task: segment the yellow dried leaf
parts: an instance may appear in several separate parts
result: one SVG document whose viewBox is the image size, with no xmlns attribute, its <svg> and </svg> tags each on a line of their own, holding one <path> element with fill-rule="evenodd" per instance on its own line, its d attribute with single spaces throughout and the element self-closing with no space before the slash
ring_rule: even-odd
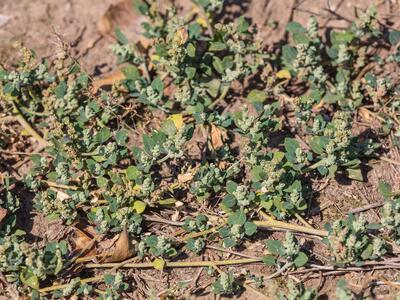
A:
<svg viewBox="0 0 400 300">
<path fill-rule="evenodd" d="M 137 200 L 137 201 L 134 202 L 134 208 L 138 214 L 142 214 L 145 211 L 146 207 L 146 203 L 142 201 Z"/>
<path fill-rule="evenodd" d="M 156 258 L 152 263 L 154 268 L 157 270 L 163 271 L 162 270 L 164 269 L 165 265 L 165 260 L 161 258 Z"/>
<path fill-rule="evenodd" d="M 185 27 L 181 27 L 175 32 L 174 37 L 174 41 L 179 45 L 184 45 L 188 39 L 189 37 L 187 29 Z"/>
<path fill-rule="evenodd" d="M 291 79 L 291 75 L 289 71 L 285 69 L 283 69 L 276 73 L 276 75 L 279 79 L 283 79 L 283 78 L 287 79 Z"/>
<path fill-rule="evenodd" d="M 201 17 L 200 17 L 198 18 L 197 18 L 196 22 L 200 25 L 205 28 L 207 28 L 207 22 L 205 18 Z"/>
<path fill-rule="evenodd" d="M 169 119 L 173 121 L 175 126 L 177 130 L 180 130 L 184 125 L 183 119 L 183 115 L 181 114 L 174 114 L 170 116 Z"/>
</svg>

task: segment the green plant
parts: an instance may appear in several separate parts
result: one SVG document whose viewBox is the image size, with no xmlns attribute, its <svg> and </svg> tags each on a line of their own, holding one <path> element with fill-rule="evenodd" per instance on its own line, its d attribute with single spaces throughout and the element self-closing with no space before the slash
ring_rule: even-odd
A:
<svg viewBox="0 0 400 300">
<path fill-rule="evenodd" d="M 238 291 L 240 289 L 240 285 L 237 283 L 235 278 L 233 272 L 229 271 L 230 272 L 222 272 L 217 279 L 212 285 L 212 289 L 214 293 L 218 294 L 227 295 L 231 295 Z"/>
<path fill-rule="evenodd" d="M 286 160 L 285 153 L 278 151 L 271 151 L 270 153 L 260 158 L 257 163 L 252 167 L 251 171 L 253 186 L 260 200 L 260 206 L 266 209 L 279 219 L 281 219 L 291 214 L 304 211 L 307 207 L 306 203 L 303 196 L 303 187 L 299 178 L 299 173 L 291 167 L 291 166 Z"/>
<path fill-rule="evenodd" d="M 286 265 L 295 265 L 296 267 L 300 267 L 304 265 L 308 262 L 308 256 L 304 252 L 300 251 L 300 247 L 297 240 L 291 232 L 287 232 L 285 237 L 285 241 L 281 242 L 280 240 L 267 240 L 266 245 L 268 250 L 271 254 L 267 255 L 263 257 L 263 261 L 268 265 L 279 265 L 279 259 L 286 261 Z"/>
<path fill-rule="evenodd" d="M 303 284 L 302 283 L 298 284 L 297 284 L 292 280 L 288 280 L 287 285 L 288 292 L 285 296 L 285 294 L 280 294 L 279 297 L 280 300 L 310 300 L 317 299 L 316 291 L 313 289 L 305 288 Z"/>
<path fill-rule="evenodd" d="M 252 222 L 247 220 L 246 213 L 242 210 L 237 210 L 229 215 L 227 221 L 227 225 L 219 229 L 219 236 L 223 239 L 222 243 L 225 248 L 230 248 L 234 247 L 240 243 L 242 239 L 246 236 L 251 236 L 255 233 L 257 229 L 256 225 Z"/>
<path fill-rule="evenodd" d="M 198 214 L 194 219 L 189 217 L 185 219 L 185 221 L 183 225 L 183 229 L 187 232 L 191 233 L 204 231 L 209 229 L 208 218 L 208 217 L 202 214 Z M 200 238 L 191 238 L 186 241 L 186 248 L 196 254 L 198 254 L 205 248 L 206 244 L 205 240 L 203 238 L 199 237 Z"/>
<path fill-rule="evenodd" d="M 349 115 L 345 112 L 337 112 L 330 123 L 324 122 L 319 119 L 315 119 L 313 127 L 315 136 L 310 140 L 310 148 L 315 153 L 317 162 L 308 167 L 311 169 L 317 169 L 322 176 L 334 177 L 339 168 L 345 168 L 348 176 L 353 179 L 362 180 L 363 178 L 359 166 L 361 162 L 359 157 L 371 155 L 378 145 L 373 144 L 371 140 L 367 140 L 362 143 L 358 141 L 357 137 L 353 136 L 351 132 L 351 126 L 349 122 Z M 318 126 L 314 125 L 318 122 Z"/>
<path fill-rule="evenodd" d="M 343 280 L 339 280 L 339 281 L 336 288 L 336 296 L 339 298 L 337 299 L 350 300 L 356 299 L 356 298 L 353 293 L 348 287 L 347 282 Z"/>
<path fill-rule="evenodd" d="M 175 256 L 177 253 L 176 249 L 173 246 L 173 242 L 169 239 L 163 236 L 150 235 L 150 236 L 143 238 L 138 245 L 138 253 L 141 257 L 147 254 L 157 257 L 171 258 Z"/>
<path fill-rule="evenodd" d="M 355 263 L 369 259 L 375 259 L 383 256 L 386 252 L 386 245 L 383 239 L 377 238 L 371 238 L 368 234 L 368 227 L 374 227 L 367 224 L 364 216 L 362 215 L 357 218 L 350 214 L 347 219 L 334 221 L 330 227 L 329 225 L 329 234 L 326 241 L 332 251 L 332 258 L 335 262 L 340 264 Z"/>
</svg>

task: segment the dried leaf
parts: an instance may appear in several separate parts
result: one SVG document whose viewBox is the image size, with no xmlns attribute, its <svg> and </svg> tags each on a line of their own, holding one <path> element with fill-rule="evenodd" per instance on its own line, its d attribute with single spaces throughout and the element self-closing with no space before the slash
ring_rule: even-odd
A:
<svg viewBox="0 0 400 300">
<path fill-rule="evenodd" d="M 184 183 L 189 182 L 194 178 L 194 174 L 190 173 L 186 173 L 182 174 L 179 174 L 178 177 L 178 181 L 180 184 Z"/>
<path fill-rule="evenodd" d="M 153 261 L 153 267 L 157 270 L 161 270 L 161 272 L 164 268 L 165 264 L 165 260 L 161 258 L 157 258 Z"/>
<path fill-rule="evenodd" d="M 84 232 L 84 231 L 77 228 L 76 228 L 73 240 L 74 246 L 76 252 L 79 252 L 85 249 L 86 249 L 87 245 L 91 243 L 92 242 L 92 238 Z M 96 249 L 92 248 L 91 250 L 86 253 L 86 256 L 91 256 L 96 255 Z"/>
<path fill-rule="evenodd" d="M 291 75 L 289 71 L 285 69 L 283 69 L 276 73 L 277 78 L 281 79 L 285 78 L 283 79 L 291 79 Z"/>
<path fill-rule="evenodd" d="M 359 109 L 359 114 L 366 122 L 370 122 L 371 120 L 371 115 L 369 111 L 362 108 Z"/>
<path fill-rule="evenodd" d="M 112 35 L 114 32 L 114 28 L 118 26 L 122 21 L 122 23 L 126 22 L 126 23 L 130 21 L 130 18 L 132 18 L 134 13 L 132 9 L 132 6 L 128 5 L 128 1 L 122 1 L 118 3 L 110 5 L 105 13 L 103 14 L 98 23 L 98 30 L 103 36 Z"/>
<path fill-rule="evenodd" d="M 125 226 L 123 230 L 120 234 L 118 239 L 115 244 L 114 250 L 111 256 L 112 257 L 107 258 L 105 262 L 120 262 L 129 258 L 134 254 L 134 249 L 128 232 Z"/>
<path fill-rule="evenodd" d="M 5 218 L 7 214 L 7 210 L 4 208 L 0 208 L 0 224 L 4 218 Z"/>
<path fill-rule="evenodd" d="M 222 129 L 218 127 L 213 124 L 211 124 L 211 143 L 213 148 L 217 150 L 218 149 L 224 146 L 224 142 L 227 138 L 227 136 L 226 132 Z"/>
<path fill-rule="evenodd" d="M 102 36 L 114 36 L 114 30 L 118 27 L 126 34 L 128 39 L 134 43 L 139 42 L 142 46 L 146 48 L 150 44 L 150 40 L 146 38 L 142 35 L 142 28 L 141 24 L 146 20 L 146 17 L 138 13 L 133 9 L 132 0 L 124 0 L 115 4 L 111 4 L 103 15 L 100 19 L 97 25 L 97 29 Z"/>
<path fill-rule="evenodd" d="M 93 93 L 97 93 L 97 92 L 101 87 L 106 86 L 111 86 L 118 81 L 125 79 L 125 75 L 120 71 L 118 70 L 113 72 L 107 76 L 106 77 L 94 80 L 92 84 Z"/>
</svg>

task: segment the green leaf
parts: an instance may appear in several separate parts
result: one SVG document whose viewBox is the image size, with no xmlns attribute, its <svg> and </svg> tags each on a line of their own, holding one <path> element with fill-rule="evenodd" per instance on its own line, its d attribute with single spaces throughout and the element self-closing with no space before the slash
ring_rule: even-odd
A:
<svg viewBox="0 0 400 300">
<path fill-rule="evenodd" d="M 381 195 L 386 199 L 390 198 L 393 194 L 392 193 L 392 188 L 390 184 L 384 181 L 379 181 L 378 185 L 378 189 Z"/>
<path fill-rule="evenodd" d="M 221 59 L 216 56 L 214 56 L 213 59 L 213 66 L 218 73 L 220 74 L 224 74 L 225 69 L 223 63 Z"/>
<path fill-rule="evenodd" d="M 292 138 L 285 138 L 284 143 L 285 148 L 286 152 L 295 153 L 296 149 L 300 147 L 300 145 L 298 141 L 296 139 Z"/>
<path fill-rule="evenodd" d="M 122 66 L 121 70 L 124 75 L 126 79 L 135 81 L 139 79 L 140 77 L 140 73 L 137 67 L 133 65 L 128 65 L 123 67 Z"/>
<path fill-rule="evenodd" d="M 310 147 L 312 151 L 318 154 L 322 154 L 323 153 L 325 148 L 329 141 L 329 138 L 324 136 L 320 137 L 315 137 L 311 139 L 310 143 Z"/>
<path fill-rule="evenodd" d="M 227 194 L 224 198 L 222 202 L 222 205 L 228 208 L 231 208 L 235 206 L 236 205 L 236 201 L 235 197 L 230 194 Z"/>
<path fill-rule="evenodd" d="M 270 255 L 266 255 L 262 257 L 262 262 L 268 266 L 274 266 L 276 264 L 276 260 L 274 256 Z"/>
<path fill-rule="evenodd" d="M 252 103 L 262 103 L 266 100 L 267 96 L 265 92 L 265 91 L 253 89 L 248 95 L 247 98 L 248 101 Z"/>
<path fill-rule="evenodd" d="M 137 179 L 139 177 L 140 173 L 140 172 L 136 166 L 129 166 L 125 171 L 128 178 L 129 179 L 133 181 Z"/>
<path fill-rule="evenodd" d="M 257 225 L 256 225 L 252 222 L 247 222 L 244 224 L 245 230 L 245 234 L 248 236 L 252 236 L 253 234 L 257 232 Z"/>
<path fill-rule="evenodd" d="M 160 77 L 157 77 L 152 81 L 151 86 L 152 88 L 157 91 L 159 95 L 163 95 L 164 85 Z"/>
<path fill-rule="evenodd" d="M 224 239 L 223 242 L 223 246 L 226 248 L 231 248 L 235 246 L 236 244 L 236 243 L 235 239 L 231 238 L 232 237 L 228 237 Z"/>
<path fill-rule="evenodd" d="M 226 188 L 228 193 L 231 194 L 236 191 L 238 185 L 234 182 L 230 180 L 228 181 L 227 182 Z"/>
<path fill-rule="evenodd" d="M 241 210 L 239 210 L 229 216 L 227 221 L 229 225 L 237 225 L 235 224 L 241 225 L 245 224 L 246 220 L 247 220 L 245 212 Z"/>
<path fill-rule="evenodd" d="M 117 28 L 119 27 L 115 28 L 115 33 L 117 41 L 121 44 L 124 45 L 129 43 L 129 41 L 119 28 Z"/>
<path fill-rule="evenodd" d="M 277 240 L 266 240 L 266 244 L 268 251 L 275 255 L 280 255 L 285 252 L 281 241 Z"/>
<path fill-rule="evenodd" d="M 308 256 L 303 252 L 299 252 L 298 256 L 294 259 L 294 263 L 296 267 L 300 267 L 305 265 L 308 261 Z"/>
<path fill-rule="evenodd" d="M 128 132 L 125 130 L 121 130 L 116 133 L 115 138 L 116 141 L 119 146 L 125 146 L 128 135 Z"/>
<path fill-rule="evenodd" d="M 112 135 L 110 129 L 107 127 L 102 127 L 99 132 L 97 132 L 94 138 L 97 144 L 102 144 L 108 140 L 111 136 Z"/>
<path fill-rule="evenodd" d="M 62 99 L 65 95 L 67 91 L 68 87 L 67 84 L 64 80 L 59 83 L 59 84 L 54 90 L 54 92 L 57 98 Z"/>
<path fill-rule="evenodd" d="M 283 58 L 286 62 L 290 64 L 297 56 L 297 51 L 294 47 L 287 45 L 286 45 L 282 47 L 282 54 Z"/>
<path fill-rule="evenodd" d="M 187 46 L 187 53 L 189 57 L 194 58 L 196 55 L 196 49 L 193 43 L 189 43 Z"/>
<path fill-rule="evenodd" d="M 104 177 L 101 176 L 96 178 L 97 186 L 101 188 L 106 188 L 108 183 L 108 179 L 107 179 Z"/>
<path fill-rule="evenodd" d="M 354 33 L 350 31 L 345 31 L 341 32 L 331 31 L 330 36 L 331 43 L 334 45 L 341 44 L 347 44 L 351 42 L 354 38 Z"/>
<path fill-rule="evenodd" d="M 23 283 L 32 288 L 36 290 L 39 289 L 39 281 L 38 277 L 27 270 L 20 272 L 20 279 Z"/>
<path fill-rule="evenodd" d="M 185 70 L 186 76 L 187 74 L 188 79 L 193 79 L 196 74 L 196 68 L 192 67 L 186 67 Z"/>
<path fill-rule="evenodd" d="M 162 124 L 160 129 L 161 131 L 169 136 L 173 136 L 177 131 L 177 129 L 173 120 L 169 119 L 166 119 Z"/>
<path fill-rule="evenodd" d="M 300 23 L 296 22 L 289 22 L 286 27 L 286 30 L 291 33 L 293 34 L 300 33 L 306 33 L 306 30 Z"/>
<path fill-rule="evenodd" d="M 349 178 L 354 180 L 363 181 L 364 179 L 360 168 L 352 169 L 354 168 L 347 168 L 346 170 Z"/>
<path fill-rule="evenodd" d="M 105 274 L 104 275 L 104 282 L 109 285 L 113 285 L 114 284 L 115 276 L 115 275 L 107 273 Z"/>
<path fill-rule="evenodd" d="M 221 51 L 226 49 L 226 47 L 225 43 L 219 42 L 211 42 L 210 45 L 209 49 L 207 50 L 215 52 L 217 51 Z"/>
<path fill-rule="evenodd" d="M 393 46 L 397 44 L 400 40 L 400 31 L 396 30 L 394 30 L 389 33 L 389 41 Z"/>
</svg>

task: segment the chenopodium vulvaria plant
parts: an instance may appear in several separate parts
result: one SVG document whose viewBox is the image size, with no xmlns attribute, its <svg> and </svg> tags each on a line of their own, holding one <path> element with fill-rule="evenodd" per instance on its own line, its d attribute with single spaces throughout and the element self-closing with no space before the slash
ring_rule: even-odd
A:
<svg viewBox="0 0 400 300">
<path fill-rule="evenodd" d="M 131 94 L 150 106 L 166 110 L 179 108 L 185 110 L 189 113 L 200 113 L 215 105 L 226 96 L 233 81 L 241 79 L 245 76 L 256 71 L 264 62 L 266 54 L 261 51 L 261 46 L 253 40 L 253 36 L 249 30 L 249 25 L 243 17 L 239 18 L 233 23 L 225 24 L 218 23 L 211 26 L 204 26 L 204 22 L 188 21 L 178 16 L 174 7 L 170 8 L 165 12 L 157 8 L 156 1 L 142 1 L 137 6 L 140 12 L 144 14 L 150 19 L 150 23 L 144 23 L 145 36 L 153 40 L 155 44 L 148 52 L 145 62 L 140 59 L 130 59 L 130 74 L 124 83 Z M 147 71 L 151 64 L 157 76 L 153 78 L 146 76 L 138 76 L 137 67 L 144 64 Z M 219 6 L 218 1 L 199 1 L 199 4 L 207 9 Z M 163 92 L 163 87 L 166 83 L 174 88 L 172 94 L 167 97 Z M 120 44 L 129 44 L 125 37 L 119 39 Z M 133 51 L 133 57 L 141 56 Z"/>
<path fill-rule="evenodd" d="M 310 99 L 315 104 L 322 100 L 326 103 L 337 103 L 343 108 L 350 109 L 354 109 L 360 105 L 364 99 L 362 78 L 357 78 L 360 71 L 371 61 L 372 57 L 368 53 L 369 45 L 383 36 L 380 30 L 375 7 L 371 7 L 364 12 L 360 12 L 359 16 L 348 29 L 341 31 L 330 31 L 329 42 L 324 43 L 318 33 L 318 23 L 314 17 L 310 18 L 306 28 L 296 22 L 292 22 L 287 25 L 287 30 L 292 34 L 293 40 L 295 45 L 285 45 L 282 49 L 282 60 L 285 67 L 294 76 L 308 83 L 312 91 L 318 96 Z"/>
<path fill-rule="evenodd" d="M 303 284 L 303 283 L 296 284 L 294 281 L 289 279 L 287 283 L 287 287 L 288 291 L 286 294 L 281 293 L 279 296 L 279 300 L 312 300 L 317 299 L 317 295 L 316 290 L 309 288 L 305 288 Z"/>
<path fill-rule="evenodd" d="M 147 173 L 155 164 L 159 164 L 169 159 L 176 159 L 184 157 L 184 144 L 191 138 L 193 131 L 193 125 L 186 125 L 183 123 L 182 114 L 172 115 L 162 123 L 160 130 L 156 131 L 150 135 L 143 135 L 143 149 L 135 146 L 133 149 L 137 162 L 138 167 L 142 170 Z"/>
<path fill-rule="evenodd" d="M 302 252 L 299 244 L 297 240 L 294 235 L 290 232 L 286 232 L 285 239 L 283 242 L 279 240 L 266 240 L 267 250 L 271 253 L 263 257 L 263 262 L 268 265 L 272 266 L 275 265 L 279 266 L 282 259 L 287 267 L 293 265 L 297 267 L 300 267 L 304 265 L 308 262 L 308 258 L 306 254 Z"/>
<path fill-rule="evenodd" d="M 272 151 L 257 158 L 257 162 L 251 165 L 252 186 L 259 200 L 260 205 L 279 219 L 282 219 L 293 214 L 302 212 L 307 208 L 307 204 L 304 198 L 304 188 L 300 180 L 300 173 L 288 162 L 284 152 L 276 151 Z"/>
<path fill-rule="evenodd" d="M 33 166 L 30 172 L 24 179 L 25 183 L 36 195 L 34 200 L 35 208 L 43 212 L 50 218 L 59 218 L 69 225 L 75 221 L 79 214 L 86 214 L 100 232 L 119 231 L 126 225 L 131 233 L 139 233 L 141 220 L 139 213 L 143 212 L 143 205 L 135 205 L 136 201 L 149 197 L 146 188 L 152 187 L 147 174 L 138 173 L 134 186 L 125 170 L 133 160 L 133 155 L 127 147 L 128 131 L 109 124 L 116 124 L 121 120 L 116 118 L 123 106 L 125 100 L 115 89 L 111 93 L 103 92 L 97 97 L 90 92 L 89 77 L 74 60 L 69 57 L 68 49 L 61 43 L 53 64 L 35 63 L 33 55 L 23 48 L 23 57 L 21 67 L 14 71 L 18 73 L 29 73 L 32 78 L 25 83 L 17 84 L 8 76 L 10 72 L 5 72 L 2 77 L 3 92 L 16 111 L 35 120 L 41 119 L 43 126 L 47 126 L 50 132 L 45 150 L 46 154 L 42 156 L 32 155 Z M 42 69 L 46 65 L 46 76 L 34 76 L 38 68 Z M 25 104 L 25 99 L 34 105 Z M 120 162 L 125 159 L 125 163 Z"/>
<path fill-rule="evenodd" d="M 208 217 L 202 214 L 199 214 L 194 218 L 189 217 L 185 219 L 183 226 L 182 226 L 185 231 L 189 233 L 201 232 L 206 230 L 209 229 L 210 225 L 208 223 Z M 186 243 L 186 248 L 190 251 L 194 252 L 195 254 L 199 254 L 205 247 L 206 246 L 206 242 L 202 237 L 199 237 L 195 238 L 189 238 Z"/>
<path fill-rule="evenodd" d="M 245 211 L 243 209 L 239 209 L 235 211 L 230 213 L 227 219 L 227 224 L 218 230 L 219 235 L 222 239 L 222 243 L 223 247 L 228 248 L 232 248 L 238 245 L 243 242 L 244 237 L 249 237 L 256 233 L 257 227 L 253 222 L 249 221 Z"/>
<path fill-rule="evenodd" d="M 14 180 L 14 178 L 6 177 L 2 180 L 0 178 L 0 185 L 1 183 L 3 188 L 0 192 L 0 210 L 2 213 L 2 217 L 0 223 L 0 238 L 5 236 L 14 232 L 15 227 L 17 219 L 17 213 L 20 208 L 20 200 L 19 198 L 10 187 Z"/>
<path fill-rule="evenodd" d="M 336 173 L 342 169 L 346 170 L 346 175 L 350 178 L 358 180 L 363 180 L 362 174 L 360 168 L 361 161 L 360 158 L 370 156 L 379 145 L 368 139 L 361 142 L 359 138 L 353 135 L 351 131 L 352 127 L 349 113 L 341 111 L 335 113 L 331 122 L 327 122 L 321 117 L 315 118 L 312 130 L 314 135 L 309 141 L 309 145 L 314 155 L 313 159 L 314 163 L 308 167 L 310 171 L 316 169 L 322 176 L 334 177 Z M 295 151 L 299 151 L 297 147 Z"/>
<path fill-rule="evenodd" d="M 367 224 L 365 218 L 362 214 L 357 218 L 350 214 L 346 220 L 337 220 L 328 226 L 328 236 L 325 241 L 332 251 L 332 259 L 335 263 L 340 264 L 358 263 L 370 259 L 376 259 L 382 257 L 387 251 L 387 245 L 383 239 L 376 237 L 371 237 L 369 234 L 369 228 L 373 229 L 374 228 L 373 224 Z"/>
<path fill-rule="evenodd" d="M 385 202 L 381 210 L 381 224 L 384 230 L 388 232 L 391 239 L 395 241 L 396 244 L 400 244 L 400 198 L 392 192 L 392 187 L 388 183 L 381 181 L 383 182 L 379 182 L 379 190 L 385 200 Z"/>
<path fill-rule="evenodd" d="M 19 230 L 12 235 L 9 235 L 4 237 L 0 237 L 0 272 L 4 273 L 7 281 L 12 282 L 19 283 L 21 282 L 34 289 L 38 289 L 40 282 L 52 275 L 56 275 L 63 269 L 66 262 L 66 256 L 68 252 L 67 244 L 65 241 L 48 243 L 43 250 L 37 246 L 26 243 L 23 239 L 24 233 Z"/>
</svg>

